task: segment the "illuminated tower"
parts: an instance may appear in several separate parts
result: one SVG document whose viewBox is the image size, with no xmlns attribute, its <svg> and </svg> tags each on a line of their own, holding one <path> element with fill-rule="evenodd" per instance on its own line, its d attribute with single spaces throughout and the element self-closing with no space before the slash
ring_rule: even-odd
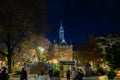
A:
<svg viewBox="0 0 120 80">
<path fill-rule="evenodd" d="M 64 40 L 64 30 L 62 24 L 62 23 L 61 21 L 59 32 L 59 38 L 60 40 Z"/>
<path fill-rule="evenodd" d="M 72 54 L 73 56 L 72 52 L 73 54 L 73 45 L 68 43 L 67 42 L 65 39 L 64 33 L 64 29 L 61 21 L 59 31 L 59 37 L 57 41 L 54 41 L 55 45 L 54 43 L 54 51 L 53 49 L 54 53 L 53 51 L 54 55 L 54 56 L 57 60 L 58 61 L 72 61 L 73 59 Z"/>
<path fill-rule="evenodd" d="M 64 29 L 62 25 L 62 21 L 60 24 L 59 35 L 59 44 L 66 44 L 65 38 L 64 35 Z"/>
<path fill-rule="evenodd" d="M 65 71 L 69 69 L 71 69 L 71 65 L 66 64 L 68 65 L 67 66 L 63 64 L 61 64 L 62 62 L 69 63 L 73 62 L 73 45 L 72 44 L 67 42 L 65 39 L 64 33 L 64 29 L 62 25 L 62 21 L 60 24 L 59 33 L 58 31 L 59 35 L 58 34 L 59 38 L 55 41 L 54 40 L 53 51 L 52 53 L 55 55 L 52 56 L 53 60 L 51 60 L 51 63 L 56 64 L 58 65 L 58 69 L 65 70 Z"/>
</svg>

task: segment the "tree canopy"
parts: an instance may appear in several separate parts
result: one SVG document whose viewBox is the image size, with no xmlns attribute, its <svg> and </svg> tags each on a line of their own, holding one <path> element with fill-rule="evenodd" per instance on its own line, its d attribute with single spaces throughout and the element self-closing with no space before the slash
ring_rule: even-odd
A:
<svg viewBox="0 0 120 80">
<path fill-rule="evenodd" d="M 77 52 L 78 50 L 77 54 L 79 58 L 80 63 L 85 65 L 85 64 L 90 62 L 91 61 L 95 62 L 99 60 L 100 63 L 100 59 L 103 59 L 104 57 L 104 55 L 102 53 L 102 48 L 99 47 L 101 46 L 98 46 L 94 39 L 95 38 L 91 35 L 90 34 L 88 43 L 82 44 L 78 44 L 78 47 Z M 98 62 L 98 64 L 99 64 L 99 63 Z"/>
<path fill-rule="evenodd" d="M 104 49 L 105 47 L 106 60 L 108 63 L 108 65 L 114 68 L 120 67 L 120 61 L 119 63 L 120 57 L 119 59 L 120 55 L 120 35 L 118 34 L 112 34 L 110 35 L 98 37 L 96 39 L 97 42 L 102 44 L 101 45 L 101 46 L 105 46 Z"/>
<path fill-rule="evenodd" d="M 0 46 L 5 48 L 2 48 L 7 50 L 7 54 L 6 56 L 8 59 L 8 69 L 10 73 L 11 71 L 11 64 L 12 58 L 14 54 L 14 52 L 13 52 L 15 48 L 19 43 L 25 35 L 26 32 L 31 31 L 38 33 L 42 33 L 46 31 L 46 30 L 50 28 L 47 28 L 48 23 L 47 22 L 47 5 L 45 1 L 43 0 L 0 0 L 0 42 L 5 45 L 3 46 L 4 45 Z M 2 52 L 2 54 L 5 54 L 5 52 Z"/>
</svg>

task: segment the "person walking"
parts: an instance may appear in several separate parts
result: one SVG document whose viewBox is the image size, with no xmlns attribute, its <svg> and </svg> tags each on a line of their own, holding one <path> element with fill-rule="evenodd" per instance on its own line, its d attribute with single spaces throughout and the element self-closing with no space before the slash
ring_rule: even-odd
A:
<svg viewBox="0 0 120 80">
<path fill-rule="evenodd" d="M 25 67 L 23 67 L 21 73 L 20 80 L 27 80 L 27 70 L 26 72 Z"/>
<path fill-rule="evenodd" d="M 48 72 L 51 79 L 52 80 L 53 70 L 51 67 Z"/>
<path fill-rule="evenodd" d="M 76 73 L 77 73 L 75 69 L 76 68 L 73 68 L 72 73 L 72 80 L 76 80 Z"/>
<path fill-rule="evenodd" d="M 8 80 L 9 78 L 9 76 L 7 72 L 6 73 L 7 68 L 5 67 L 3 67 L 0 74 L 0 80 Z"/>
<path fill-rule="evenodd" d="M 44 75 L 44 69 L 42 67 L 40 70 L 40 75 Z"/>
<path fill-rule="evenodd" d="M 79 69 L 78 73 L 77 74 L 77 80 L 83 80 L 83 73 L 82 69 Z"/>
<path fill-rule="evenodd" d="M 70 80 L 70 70 L 67 70 L 66 77 L 67 75 L 67 80 Z"/>
</svg>

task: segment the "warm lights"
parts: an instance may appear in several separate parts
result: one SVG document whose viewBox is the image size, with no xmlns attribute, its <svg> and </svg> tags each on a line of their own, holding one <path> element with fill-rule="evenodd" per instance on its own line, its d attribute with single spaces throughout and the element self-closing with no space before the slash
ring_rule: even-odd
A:
<svg viewBox="0 0 120 80">
<path fill-rule="evenodd" d="M 116 75 L 120 77 L 120 72 L 119 70 L 116 74 Z"/>
<path fill-rule="evenodd" d="M 39 52 L 42 53 L 46 50 L 44 48 L 39 46 L 38 49 Z"/>
<path fill-rule="evenodd" d="M 55 59 L 52 61 L 56 64 L 58 61 Z"/>
</svg>

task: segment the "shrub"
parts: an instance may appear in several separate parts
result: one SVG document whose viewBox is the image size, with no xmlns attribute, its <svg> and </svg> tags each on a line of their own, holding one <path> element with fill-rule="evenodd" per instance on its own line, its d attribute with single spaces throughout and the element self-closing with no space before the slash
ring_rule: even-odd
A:
<svg viewBox="0 0 120 80">
<path fill-rule="evenodd" d="M 98 68 L 97 70 L 97 74 L 98 76 L 105 75 L 105 73 L 103 69 L 102 68 Z"/>
<path fill-rule="evenodd" d="M 55 77 L 59 77 L 59 75 L 60 75 L 58 70 L 55 70 L 53 73 L 54 78 Z"/>
<path fill-rule="evenodd" d="M 15 70 L 15 75 L 20 75 L 21 73 L 21 71 L 17 70 L 16 72 Z"/>
</svg>

